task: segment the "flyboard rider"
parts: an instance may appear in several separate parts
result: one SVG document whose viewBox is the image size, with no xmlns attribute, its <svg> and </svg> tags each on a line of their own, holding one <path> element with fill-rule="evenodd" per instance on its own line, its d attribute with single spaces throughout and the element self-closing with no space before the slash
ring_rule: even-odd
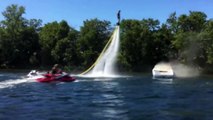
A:
<svg viewBox="0 0 213 120">
<path fill-rule="evenodd" d="M 117 25 L 120 25 L 120 11 L 121 13 L 120 9 L 117 14 L 117 18 L 118 20 Z"/>
</svg>

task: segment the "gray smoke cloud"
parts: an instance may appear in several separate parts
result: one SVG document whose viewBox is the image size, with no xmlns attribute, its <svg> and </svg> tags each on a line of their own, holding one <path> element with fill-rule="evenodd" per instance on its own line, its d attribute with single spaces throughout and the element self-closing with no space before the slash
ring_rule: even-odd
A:
<svg viewBox="0 0 213 120">
<path fill-rule="evenodd" d="M 188 77 L 196 77 L 200 75 L 200 71 L 194 67 L 189 66 L 179 63 L 171 63 L 171 65 L 175 74 L 176 77 L 185 77 L 183 78 Z"/>
</svg>

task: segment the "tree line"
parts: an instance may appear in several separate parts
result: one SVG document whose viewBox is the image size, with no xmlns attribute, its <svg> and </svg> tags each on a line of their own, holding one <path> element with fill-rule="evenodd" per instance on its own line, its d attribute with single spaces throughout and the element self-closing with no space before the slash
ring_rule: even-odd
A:
<svg viewBox="0 0 213 120">
<path fill-rule="evenodd" d="M 111 23 L 110 21 L 100 20 L 96 18 L 84 21 L 82 26 L 77 30 L 69 25 L 65 19 L 59 22 L 55 21 L 42 25 L 42 20 L 38 19 L 31 19 L 29 20 L 23 17 L 25 13 L 25 7 L 12 4 L 5 9 L 2 13 L 4 20 L 0 21 L 0 68 L 15 68 L 38 67 L 45 67 L 58 63 L 70 69 L 75 69 L 84 70 L 94 63 L 112 34 L 115 27 Z M 178 61 L 185 64 L 195 66 L 208 72 L 212 71 L 213 63 L 213 19 L 207 19 L 207 15 L 205 13 L 198 11 L 189 11 L 189 14 L 184 14 L 177 16 L 175 12 L 170 14 L 166 22 L 161 24 L 159 21 L 151 18 L 139 20 L 133 19 L 123 19 L 120 24 L 120 48 L 117 63 L 119 71 L 129 71 L 138 72 L 152 68 L 157 63 L 161 61 Z"/>
</svg>

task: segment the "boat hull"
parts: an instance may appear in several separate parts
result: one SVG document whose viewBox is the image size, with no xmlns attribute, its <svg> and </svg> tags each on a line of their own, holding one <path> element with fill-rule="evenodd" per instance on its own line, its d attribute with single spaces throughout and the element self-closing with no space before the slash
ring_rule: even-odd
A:
<svg viewBox="0 0 213 120">
<path fill-rule="evenodd" d="M 158 78 L 170 78 L 174 77 L 174 75 L 173 71 L 159 71 L 153 70 L 152 73 L 153 77 Z"/>
<path fill-rule="evenodd" d="M 174 72 L 170 64 L 168 63 L 162 63 L 155 65 L 153 69 L 152 68 L 152 73 L 153 77 L 158 78 L 169 78 L 174 77 Z"/>
<path fill-rule="evenodd" d="M 68 75 L 54 74 L 45 74 L 44 77 L 40 78 L 37 78 L 36 81 L 45 83 L 56 82 L 72 82 L 76 80 L 75 78 Z"/>
</svg>

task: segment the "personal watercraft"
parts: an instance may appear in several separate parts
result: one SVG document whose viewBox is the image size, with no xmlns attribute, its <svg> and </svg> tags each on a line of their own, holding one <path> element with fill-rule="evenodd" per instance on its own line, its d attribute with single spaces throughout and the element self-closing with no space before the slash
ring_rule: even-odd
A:
<svg viewBox="0 0 213 120">
<path fill-rule="evenodd" d="M 65 74 L 51 74 L 47 73 L 49 74 L 44 74 L 43 77 L 35 79 L 37 80 L 35 81 L 48 83 L 51 82 L 72 82 L 76 80 L 75 78 L 70 76 L 71 75 Z"/>
</svg>

